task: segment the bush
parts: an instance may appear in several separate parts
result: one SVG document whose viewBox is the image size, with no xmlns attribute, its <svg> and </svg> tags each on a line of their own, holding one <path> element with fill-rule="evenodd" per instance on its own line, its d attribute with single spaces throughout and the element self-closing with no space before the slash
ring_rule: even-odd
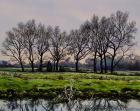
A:
<svg viewBox="0 0 140 111">
<path fill-rule="evenodd" d="M 52 65 L 50 61 L 48 61 L 47 66 L 47 72 L 52 72 Z"/>
<path fill-rule="evenodd" d="M 123 93 L 134 91 L 130 88 L 126 88 L 128 87 L 124 88 L 120 91 Z"/>
<path fill-rule="evenodd" d="M 60 66 L 59 68 L 59 72 L 65 72 L 65 70 L 63 66 Z"/>
</svg>

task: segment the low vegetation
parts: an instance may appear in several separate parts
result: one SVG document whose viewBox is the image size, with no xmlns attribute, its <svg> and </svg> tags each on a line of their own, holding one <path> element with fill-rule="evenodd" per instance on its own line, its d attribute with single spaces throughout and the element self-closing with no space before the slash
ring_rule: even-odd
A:
<svg viewBox="0 0 140 111">
<path fill-rule="evenodd" d="M 16 72 L 0 71 L 0 96 L 3 97 L 9 97 L 14 95 L 18 97 L 28 97 L 26 96 L 32 97 L 30 96 L 54 97 L 58 95 L 63 93 L 64 89 L 70 86 L 72 81 L 73 87 L 76 91 L 76 95 L 74 95 L 80 97 L 78 96 L 87 97 L 93 95 L 109 96 L 114 94 L 119 96 L 123 94 L 123 97 L 139 97 L 140 95 L 140 76 L 135 76 L 133 71 L 133 75 L 129 75 L 130 72 L 126 74 L 125 72 L 123 76 L 119 76 L 116 74 L 124 73 L 122 72 L 114 73 L 117 75 L 105 74 L 106 75 L 101 74 L 85 73 L 76 73 L 72 72 L 58 73 L 52 72 L 54 73 L 40 73 L 20 72 Z M 135 72 L 136 74 L 140 73 L 140 72 Z"/>
</svg>

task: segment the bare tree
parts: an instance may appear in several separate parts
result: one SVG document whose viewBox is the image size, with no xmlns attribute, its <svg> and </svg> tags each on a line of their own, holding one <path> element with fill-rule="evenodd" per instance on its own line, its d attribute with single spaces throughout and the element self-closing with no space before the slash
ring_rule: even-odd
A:
<svg viewBox="0 0 140 111">
<path fill-rule="evenodd" d="M 108 21 L 109 19 L 105 17 L 102 17 L 99 23 L 99 29 L 97 39 L 96 43 L 97 41 L 97 45 L 96 48 L 97 46 L 97 51 L 100 58 L 100 64 L 101 72 L 102 74 L 104 69 L 106 74 L 107 72 L 108 67 L 107 69 L 107 63 L 106 56 L 108 55 L 106 55 L 109 48 L 109 43 L 110 43 L 108 39 L 107 39 L 109 35 L 109 30 L 110 30 L 108 26 Z M 103 65 L 103 61 L 104 59 L 104 63 Z"/>
<path fill-rule="evenodd" d="M 94 59 L 93 57 L 94 63 L 93 62 L 94 69 L 94 73 L 97 73 L 97 66 L 96 68 L 97 64 L 97 46 L 96 48 L 97 44 L 97 39 L 99 28 L 98 30 L 99 26 L 99 20 L 98 16 L 96 16 L 94 15 L 91 21 L 91 26 L 90 24 L 91 29 L 90 27 L 91 36 L 90 37 L 89 48 L 91 52 L 92 54 L 93 52 Z"/>
<path fill-rule="evenodd" d="M 7 37 L 3 44 L 3 46 L 2 53 L 7 56 L 8 56 L 17 61 L 20 65 L 22 69 L 23 72 L 24 70 L 24 65 L 23 67 L 24 59 L 25 56 L 24 55 L 25 49 L 23 45 L 23 39 L 20 34 L 19 32 L 21 31 L 21 26 L 23 25 L 19 24 L 18 23 L 18 28 L 13 28 L 11 31 L 7 32 Z"/>
<path fill-rule="evenodd" d="M 32 20 L 28 21 L 25 25 L 24 23 L 24 29 L 22 33 L 20 34 L 23 36 L 24 40 L 24 47 L 26 48 L 27 54 L 28 59 L 32 69 L 32 72 L 34 72 L 34 64 L 36 57 L 36 53 L 35 55 L 36 51 L 36 43 L 37 37 L 38 33 L 37 35 L 37 30 L 36 25 L 34 20 Z"/>
<path fill-rule="evenodd" d="M 48 51 L 49 47 L 49 42 L 50 34 L 49 29 L 46 29 L 44 25 L 40 24 L 39 24 L 37 28 L 37 39 L 36 43 L 37 41 L 36 45 L 37 49 L 37 54 L 39 57 L 39 64 L 40 62 L 39 67 L 39 71 L 42 71 L 44 56 L 47 51 Z"/>
<path fill-rule="evenodd" d="M 134 33 L 135 34 L 137 29 L 136 27 L 136 23 L 134 21 L 130 22 L 128 20 L 128 13 L 124 13 L 120 11 L 117 11 L 116 14 L 112 14 L 110 18 L 110 23 L 112 26 L 112 33 L 110 37 L 108 37 L 108 39 L 110 43 L 109 48 L 110 46 L 111 51 L 109 53 L 111 56 L 111 72 L 113 72 L 115 67 L 121 60 L 131 48 L 134 44 L 133 40 L 135 39 Z M 120 58 L 120 60 L 119 58 L 116 62 L 115 59 L 119 54 Z"/>
<path fill-rule="evenodd" d="M 50 46 L 49 50 L 52 58 L 54 62 L 55 68 L 54 68 L 57 72 L 59 69 L 59 62 L 65 58 L 67 54 L 66 51 L 66 50 L 68 46 L 68 44 L 66 43 L 69 43 L 65 41 L 69 40 L 67 38 L 66 32 L 61 33 L 60 29 L 57 25 L 53 30 L 52 28 L 50 42 Z"/>
<path fill-rule="evenodd" d="M 84 34 L 86 33 L 82 31 L 84 30 L 79 29 L 81 30 L 72 30 L 69 37 L 70 41 L 69 39 L 70 44 L 69 42 L 69 46 L 68 50 L 70 54 L 74 56 L 75 64 L 76 71 L 79 71 L 79 61 L 85 58 L 89 52 L 88 48 L 87 48 L 89 40 L 89 39 L 86 35 L 88 34 Z"/>
</svg>

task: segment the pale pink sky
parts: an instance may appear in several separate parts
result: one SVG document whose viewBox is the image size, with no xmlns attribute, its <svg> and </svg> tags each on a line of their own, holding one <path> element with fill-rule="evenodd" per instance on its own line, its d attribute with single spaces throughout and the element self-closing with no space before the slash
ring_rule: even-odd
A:
<svg viewBox="0 0 140 111">
<path fill-rule="evenodd" d="M 82 23 L 88 19 L 90 19 L 93 15 L 94 14 L 101 16 L 108 16 L 112 13 L 114 13 L 118 10 L 125 11 L 123 12 L 128 11 L 130 14 L 130 20 L 134 20 L 137 22 L 137 26 L 138 30 L 136 37 L 137 44 L 138 44 L 136 48 L 137 48 L 136 52 L 140 55 L 140 30 L 139 32 L 140 26 L 140 0 L 0 0 L 0 47 L 1 49 L 1 44 L 4 40 L 6 36 L 5 32 L 9 30 L 13 27 L 15 27 L 18 22 L 25 22 L 30 19 L 34 19 L 38 22 L 44 23 L 46 25 L 57 25 L 61 27 L 61 29 L 68 31 L 72 29 L 78 28 L 80 25 Z M 3 57 L 0 53 L 0 59 L 4 59 L 6 57 Z"/>
</svg>

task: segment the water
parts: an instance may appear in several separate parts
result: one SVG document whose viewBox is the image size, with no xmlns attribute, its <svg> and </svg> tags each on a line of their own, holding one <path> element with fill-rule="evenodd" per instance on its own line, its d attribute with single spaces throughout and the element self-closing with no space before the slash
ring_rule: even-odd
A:
<svg viewBox="0 0 140 111">
<path fill-rule="evenodd" d="M 66 102 L 59 102 L 56 100 L 46 100 L 42 99 L 34 100 L 30 99 L 18 100 L 0 100 L 0 111 L 140 111 L 140 101 L 138 100 L 133 100 L 133 99 L 125 101 L 126 102 L 119 100 L 113 100 L 106 98 L 107 99 L 103 98 L 102 99 L 92 98 L 94 99 L 86 100 L 79 100 L 81 99 L 74 100 L 70 100 Z"/>
</svg>

